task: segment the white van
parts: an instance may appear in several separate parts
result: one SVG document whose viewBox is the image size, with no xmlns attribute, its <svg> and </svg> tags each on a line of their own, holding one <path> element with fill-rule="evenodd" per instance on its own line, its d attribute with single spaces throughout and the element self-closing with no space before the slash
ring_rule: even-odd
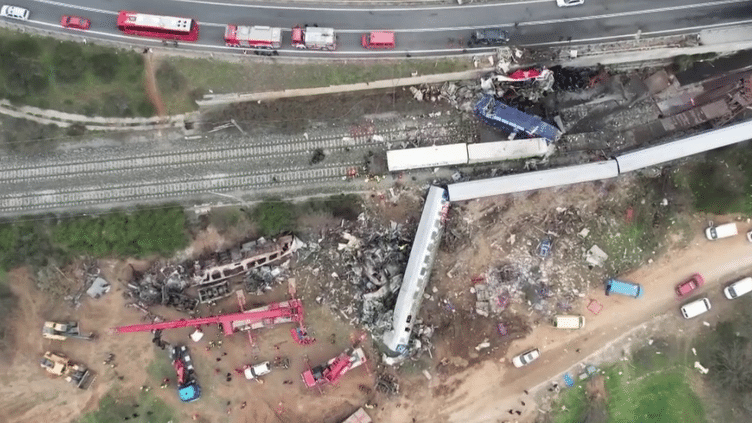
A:
<svg viewBox="0 0 752 423">
<path fill-rule="evenodd" d="M 738 234 L 736 223 L 728 223 L 717 226 L 711 226 L 706 229 L 705 232 L 707 239 L 714 240 L 734 236 Z"/>
<path fill-rule="evenodd" d="M 21 20 L 28 20 L 30 15 L 29 10 L 16 6 L 7 5 L 3 5 L 0 9 L 0 16 L 8 18 L 16 19 Z"/>
<path fill-rule="evenodd" d="M 690 319 L 698 316 L 710 310 L 711 309 L 711 305 L 708 298 L 702 298 L 695 301 L 689 303 L 681 307 L 681 312 L 685 319 Z"/>
<path fill-rule="evenodd" d="M 734 299 L 746 294 L 752 291 L 752 277 L 746 277 L 727 286 L 723 291 L 727 299 Z"/>
<path fill-rule="evenodd" d="M 564 315 L 555 316 L 553 323 L 554 327 L 562 329 L 579 329 L 583 327 L 585 323 L 584 316 Z"/>
</svg>

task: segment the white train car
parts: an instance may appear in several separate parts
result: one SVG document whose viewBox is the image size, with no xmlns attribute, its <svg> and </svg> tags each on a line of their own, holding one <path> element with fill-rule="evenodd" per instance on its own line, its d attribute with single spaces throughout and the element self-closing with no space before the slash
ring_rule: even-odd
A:
<svg viewBox="0 0 752 423">
<path fill-rule="evenodd" d="M 430 276 L 434 258 L 440 243 L 442 234 L 444 217 L 449 206 L 449 200 L 445 189 L 435 186 L 430 186 L 424 207 L 414 240 L 393 314 L 392 329 L 383 335 L 383 341 L 391 356 L 399 356 L 407 350 L 413 325 L 417 319 L 425 288 Z"/>
<path fill-rule="evenodd" d="M 599 162 L 561 168 L 529 172 L 519 174 L 453 184 L 448 186 L 449 197 L 452 202 L 511 193 L 520 192 L 603 179 L 616 178 L 619 173 L 617 164 L 615 160 Z"/>
<path fill-rule="evenodd" d="M 553 144 L 549 145 L 545 139 L 541 138 L 525 139 L 469 144 L 467 146 L 468 164 L 502 161 L 507 160 L 514 160 L 535 157 L 540 157 L 548 155 L 552 153 L 554 149 Z"/>
<path fill-rule="evenodd" d="M 387 160 L 388 170 L 392 172 L 405 170 L 425 168 L 466 164 L 468 160 L 467 146 L 463 143 L 458 144 L 454 144 L 435 146 L 404 149 L 393 150 L 387 151 Z"/>
<path fill-rule="evenodd" d="M 752 121 L 745 122 L 688 137 L 683 139 L 621 155 L 616 158 L 620 172 L 624 173 L 656 165 L 711 150 L 752 139 Z"/>
</svg>

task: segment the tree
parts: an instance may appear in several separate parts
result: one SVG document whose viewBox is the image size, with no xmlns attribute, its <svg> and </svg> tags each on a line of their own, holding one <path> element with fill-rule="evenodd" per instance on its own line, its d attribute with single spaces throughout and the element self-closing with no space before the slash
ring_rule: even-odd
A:
<svg viewBox="0 0 752 423">
<path fill-rule="evenodd" d="M 752 367 L 748 366 L 752 358 L 752 353 L 750 350 L 750 344 L 745 340 L 738 338 L 728 342 L 719 343 L 717 348 L 712 358 L 710 368 L 716 382 L 721 386 L 725 386 L 739 393 L 752 392 Z"/>
</svg>

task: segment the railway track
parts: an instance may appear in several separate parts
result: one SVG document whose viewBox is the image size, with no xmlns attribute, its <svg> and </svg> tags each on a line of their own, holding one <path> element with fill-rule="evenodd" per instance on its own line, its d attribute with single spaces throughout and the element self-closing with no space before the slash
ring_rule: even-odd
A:
<svg viewBox="0 0 752 423">
<path fill-rule="evenodd" d="M 112 152 L 113 158 L 105 159 L 108 150 L 96 151 L 97 158 L 75 157 L 67 160 L 58 156 L 48 160 L 24 163 L 12 157 L 0 158 L 0 214 L 5 215 L 133 204 L 145 202 L 153 203 L 205 198 L 215 193 L 232 192 L 256 198 L 266 194 L 291 193 L 311 194 L 319 192 L 318 188 L 328 188 L 330 192 L 362 189 L 357 182 L 347 179 L 351 171 L 363 165 L 362 152 L 384 148 L 385 144 L 407 140 L 409 132 L 416 129 L 387 124 L 345 133 L 330 133 L 317 136 L 276 139 L 238 145 L 225 142 L 208 147 L 192 148 L 136 154 L 121 150 Z M 319 149 L 328 151 L 327 157 L 339 157 L 340 163 L 311 165 L 309 161 L 312 152 Z M 432 128 L 445 128 L 448 134 L 458 126 L 452 121 L 438 123 L 433 121 Z"/>
<path fill-rule="evenodd" d="M 86 206 L 106 203 L 168 199 L 185 196 L 189 197 L 207 193 L 237 190 L 262 190 L 266 188 L 283 188 L 313 182 L 323 182 L 342 181 L 350 169 L 361 163 L 353 162 L 311 169 L 293 168 L 285 168 L 272 172 L 248 172 L 224 175 L 209 175 L 187 179 L 162 180 L 157 182 L 112 184 L 102 186 L 69 188 L 49 192 L 41 191 L 0 195 L 0 213 L 24 211 L 38 211 L 75 206 Z"/>
</svg>

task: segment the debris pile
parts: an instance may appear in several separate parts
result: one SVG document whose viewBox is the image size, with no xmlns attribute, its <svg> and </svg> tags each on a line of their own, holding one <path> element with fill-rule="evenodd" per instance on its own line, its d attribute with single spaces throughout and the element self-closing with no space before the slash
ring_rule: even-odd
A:
<svg viewBox="0 0 752 423">
<path fill-rule="evenodd" d="M 391 396 L 395 396 L 399 394 L 399 384 L 397 379 L 394 375 L 387 373 L 381 373 L 377 375 L 375 383 L 375 391 Z"/>
<path fill-rule="evenodd" d="M 143 307 L 162 305 L 173 307 L 180 311 L 194 313 L 199 302 L 196 298 L 182 293 L 190 285 L 184 266 L 167 264 L 160 262 L 152 264 L 150 269 L 142 273 L 134 272 L 134 280 L 128 284 L 128 295 Z"/>
<path fill-rule="evenodd" d="M 477 314 L 486 317 L 498 316 L 514 305 L 522 305 L 542 316 L 548 317 L 571 308 L 572 303 L 583 297 L 588 283 L 580 274 L 583 263 L 580 258 L 584 250 L 584 239 L 583 222 L 579 210 L 571 208 L 558 208 L 542 216 L 527 215 L 511 226 L 521 228 L 539 228 L 545 235 L 538 238 L 528 237 L 522 238 L 516 234 L 510 234 L 505 243 L 497 243 L 495 247 L 507 253 L 507 263 L 491 269 L 485 274 L 472 278 L 470 291 L 476 295 L 475 309 Z"/>
<path fill-rule="evenodd" d="M 412 234 L 405 225 L 392 222 L 387 229 L 362 213 L 355 222 L 344 222 L 339 228 L 331 229 L 315 242 L 309 242 L 309 252 L 300 254 L 308 264 L 307 269 L 315 277 L 319 277 L 322 269 L 334 269 L 325 282 L 319 287 L 319 291 L 313 293 L 318 303 L 326 305 L 340 315 L 351 324 L 361 324 L 372 334 L 381 333 L 391 327 L 391 313 L 407 262 L 412 241 Z"/>
<path fill-rule="evenodd" d="M 285 281 L 283 273 L 289 265 L 289 256 L 300 246 L 300 241 L 292 236 L 284 236 L 274 241 L 268 241 L 263 238 L 243 243 L 239 247 L 211 254 L 198 260 L 185 262 L 181 265 L 158 262 L 145 272 L 134 272 L 133 279 L 128 285 L 128 295 L 142 308 L 159 304 L 172 307 L 190 314 L 194 313 L 199 303 L 213 303 L 232 294 L 235 290 L 230 279 L 236 276 L 244 276 L 243 286 L 247 292 L 259 294 L 271 288 L 273 283 Z M 273 267 L 269 265 L 287 258 L 281 265 Z M 195 286 L 195 294 L 191 293 Z"/>
</svg>

